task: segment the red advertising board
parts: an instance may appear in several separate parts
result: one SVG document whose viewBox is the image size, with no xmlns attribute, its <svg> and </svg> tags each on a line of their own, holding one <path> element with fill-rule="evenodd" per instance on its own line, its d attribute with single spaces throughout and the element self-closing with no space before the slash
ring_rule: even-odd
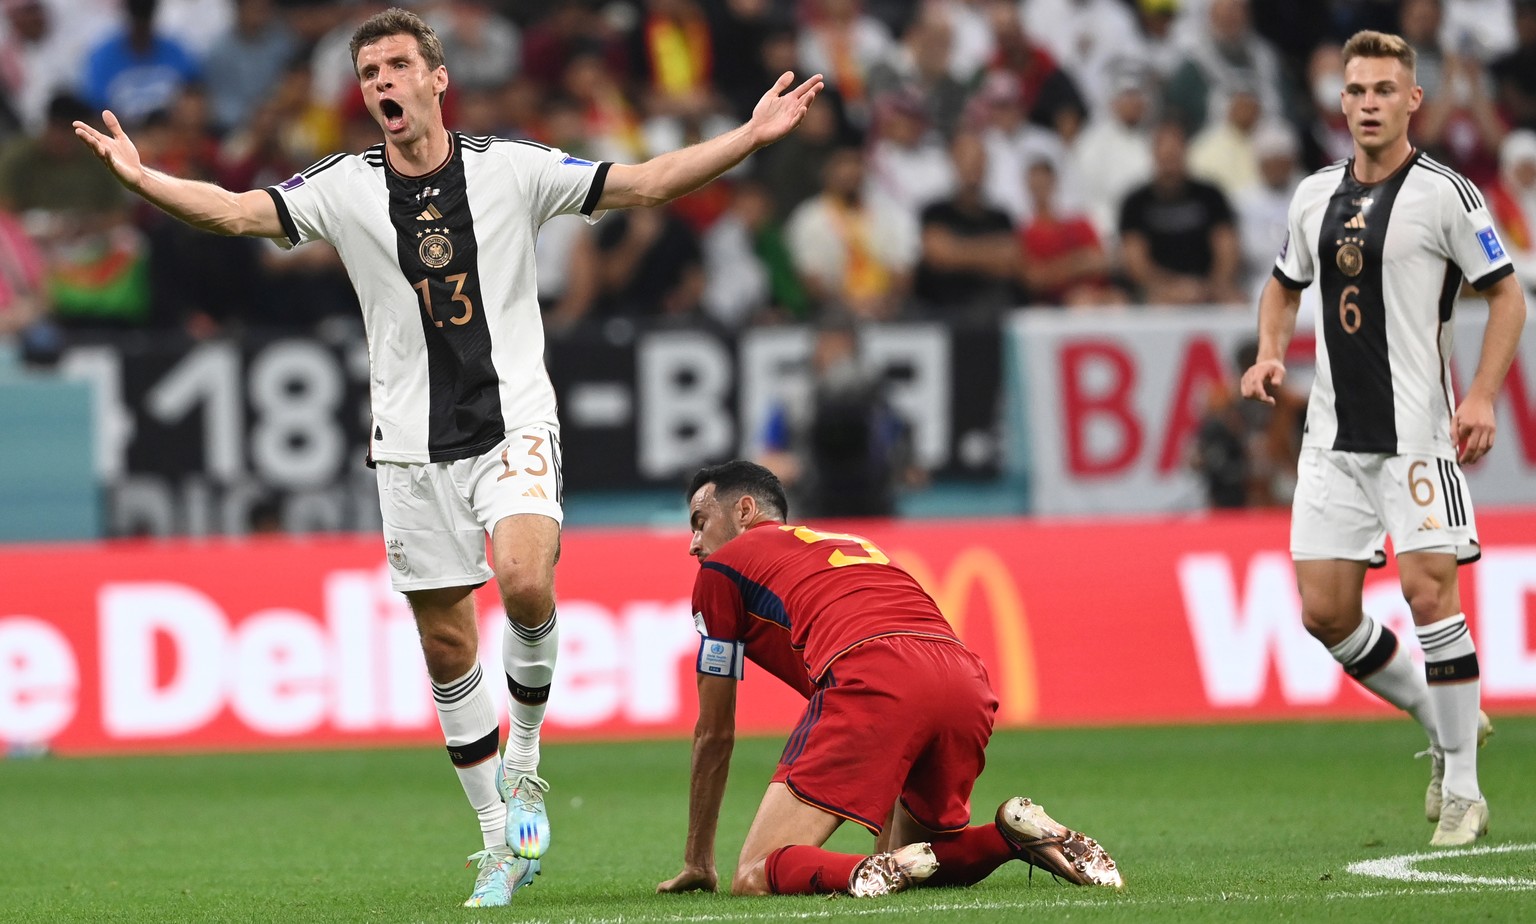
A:
<svg viewBox="0 0 1536 924">
<path fill-rule="evenodd" d="M 401 596 L 390 591 L 382 546 L 375 537 L 12 547 L 0 549 L 0 742 L 45 745 L 64 753 L 436 742 L 438 731 L 413 624 Z M 986 657 L 1007 725 L 1231 721 L 1288 717 L 1387 715 L 1390 711 L 1345 678 L 1323 649 L 1303 632 L 1288 556 L 1284 513 L 1187 518 L 1072 521 L 869 522 L 841 525 L 869 537 L 922 580 L 969 643 Z M 682 530 L 568 530 L 559 575 L 561 653 L 546 728 L 547 738 L 686 735 L 692 728 L 695 635 L 688 602 L 694 569 Z M 1480 652 L 1485 706 L 1491 711 L 1536 711 L 1536 511 L 1479 511 L 1485 558 L 1463 572 L 1462 595 Z M 796 698 L 750 664 L 739 710 L 744 732 L 787 731 L 799 713 Z M 1366 608 L 1406 639 L 1413 630 L 1391 569 L 1368 578 Z M 499 673 L 500 615 L 493 590 L 481 591 L 483 661 Z"/>
</svg>

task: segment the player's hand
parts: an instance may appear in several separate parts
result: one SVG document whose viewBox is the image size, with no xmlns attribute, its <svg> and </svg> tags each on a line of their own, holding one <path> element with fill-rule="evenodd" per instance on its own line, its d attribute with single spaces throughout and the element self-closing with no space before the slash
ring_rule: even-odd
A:
<svg viewBox="0 0 1536 924">
<path fill-rule="evenodd" d="M 1286 373 L 1284 365 L 1279 360 L 1261 360 L 1249 368 L 1244 374 L 1241 381 L 1241 392 L 1244 397 L 1273 405 L 1277 404 L 1271 391 L 1278 389 L 1283 384 Z"/>
<path fill-rule="evenodd" d="M 749 125 L 753 133 L 754 144 L 759 147 L 775 142 L 786 135 L 800 124 L 813 101 L 824 87 L 824 77 L 820 74 L 814 75 L 789 92 L 784 92 L 794 78 L 793 72 L 785 71 L 771 89 L 756 103 Z"/>
<path fill-rule="evenodd" d="M 1462 465 L 1476 462 L 1493 447 L 1496 428 L 1493 399 L 1477 395 L 1467 395 L 1453 417 L 1451 427 L 1453 440 L 1458 449 L 1458 460 Z"/>
<path fill-rule="evenodd" d="M 688 866 L 677 876 L 658 884 L 656 893 L 682 893 L 696 891 L 704 891 L 713 892 L 717 890 L 718 879 L 716 871 L 712 868 Z"/>
<path fill-rule="evenodd" d="M 144 169 L 137 149 L 123 129 L 117 118 L 109 109 L 102 113 L 104 124 L 110 134 L 104 134 L 83 122 L 77 121 L 73 123 L 74 132 L 107 166 L 121 183 L 135 192 L 141 188 L 144 178 Z"/>
</svg>

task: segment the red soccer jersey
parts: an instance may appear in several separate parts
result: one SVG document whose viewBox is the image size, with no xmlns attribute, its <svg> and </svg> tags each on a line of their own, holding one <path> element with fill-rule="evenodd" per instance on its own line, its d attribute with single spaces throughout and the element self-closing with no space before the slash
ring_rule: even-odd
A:
<svg viewBox="0 0 1536 924">
<path fill-rule="evenodd" d="M 895 635 L 916 635 L 960 643 L 958 638 L 930 596 L 909 574 L 895 564 L 875 545 L 862 537 L 817 531 L 807 527 L 767 523 L 754 526 L 721 547 L 701 565 L 693 593 L 693 605 L 703 640 L 699 657 L 699 672 L 740 677 L 740 665 L 730 663 L 737 642 L 744 644 L 746 657 L 806 695 L 837 657 L 869 639 Z"/>
</svg>

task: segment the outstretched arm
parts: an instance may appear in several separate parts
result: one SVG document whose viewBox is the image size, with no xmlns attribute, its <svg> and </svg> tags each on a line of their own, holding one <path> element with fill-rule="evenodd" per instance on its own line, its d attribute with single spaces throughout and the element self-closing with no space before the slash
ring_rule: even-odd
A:
<svg viewBox="0 0 1536 924">
<path fill-rule="evenodd" d="M 715 864 L 715 843 L 720 807 L 722 803 L 734 744 L 735 706 L 737 681 L 733 678 L 699 674 L 698 679 L 699 715 L 694 734 L 689 803 L 689 823 L 684 865 L 681 873 L 657 886 L 657 892 L 715 891 L 719 882 Z"/>
<path fill-rule="evenodd" d="M 661 205 L 696 189 L 733 167 L 755 151 L 782 138 L 797 127 L 824 85 L 822 74 L 813 76 L 785 94 L 794 74 L 786 71 L 757 104 L 749 121 L 729 132 L 683 149 L 658 156 L 638 165 L 614 165 L 609 169 L 596 210 Z"/>
<path fill-rule="evenodd" d="M 125 187 L 174 217 L 199 229 L 225 235 L 245 235 L 276 238 L 285 236 L 277 210 L 269 194 L 262 190 L 234 193 L 213 184 L 177 178 L 143 165 L 137 149 L 112 112 L 104 111 L 105 134 L 80 121 L 74 123 L 75 134 L 99 157 Z"/>
</svg>

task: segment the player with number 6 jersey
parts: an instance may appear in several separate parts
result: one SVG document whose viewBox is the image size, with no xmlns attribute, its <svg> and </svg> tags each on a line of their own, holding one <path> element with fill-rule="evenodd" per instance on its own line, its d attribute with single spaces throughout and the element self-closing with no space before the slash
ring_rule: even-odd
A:
<svg viewBox="0 0 1536 924">
<path fill-rule="evenodd" d="M 1476 462 L 1492 447 L 1495 434 L 1494 401 L 1512 361 L 1525 321 L 1525 298 L 1480 191 L 1469 180 L 1413 147 L 1407 128 L 1424 95 L 1415 75 L 1416 51 L 1399 36 L 1363 30 L 1344 44 L 1345 82 L 1339 102 L 1352 136 L 1355 156 L 1317 172 L 1300 183 L 1289 208 L 1289 234 L 1259 302 L 1259 356 L 1241 380 L 1245 397 L 1274 404 L 1271 390 L 1282 383 L 1302 290 L 1315 283 L 1320 289 L 1316 365 L 1293 503 L 1290 544 L 1306 628 L 1357 682 L 1418 720 L 1429 738 L 1430 780 L 1425 796 L 1425 816 L 1436 825 L 1432 845 L 1466 846 L 1487 832 L 1489 810 L 1478 781 L 1476 753 L 1490 730 L 1480 706 L 1479 665 L 1472 635 L 1461 607 L 1457 567 L 1481 555 L 1474 516 L 1461 465 Z M 1385 564 L 1385 540 L 1389 535 L 1425 662 L 1421 671 L 1387 626 L 1362 611 L 1366 568 Z M 1451 387 L 1451 321 L 1464 281 L 1488 301 L 1489 311 L 1478 366 L 1459 405 Z"/>
<path fill-rule="evenodd" d="M 700 470 L 689 489 L 691 552 L 700 562 L 693 595 L 696 626 L 702 637 L 697 662 L 700 719 L 695 732 L 688 838 L 683 872 L 658 886 L 663 893 L 716 888 L 714 841 L 734 733 L 735 689 L 750 660 L 808 698 L 805 712 L 790 737 L 745 843 L 730 887 L 737 894 L 846 893 L 863 898 L 923 884 L 965 885 L 978 882 L 1008 860 L 1022 859 L 1079 885 L 1121 885 L 1114 861 L 1092 839 L 1064 827 L 1023 796 L 1004 802 L 992 824 L 970 826 L 970 794 L 981 771 L 998 704 L 981 659 L 965 647 L 919 583 L 868 538 L 784 523 L 788 505 L 779 480 L 763 466 L 740 460 Z M 844 820 L 853 821 L 880 837 L 875 855 L 840 854 L 820 847 Z"/>
</svg>

